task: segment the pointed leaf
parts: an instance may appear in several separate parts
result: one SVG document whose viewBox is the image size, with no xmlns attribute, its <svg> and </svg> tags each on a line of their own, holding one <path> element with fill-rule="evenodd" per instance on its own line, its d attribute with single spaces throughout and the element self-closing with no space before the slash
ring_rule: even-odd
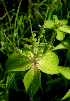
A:
<svg viewBox="0 0 70 101">
<path fill-rule="evenodd" d="M 63 100 L 69 97 L 70 97 L 70 88 L 68 91 L 62 99 Z"/>
<path fill-rule="evenodd" d="M 23 81 L 26 91 L 27 91 L 33 79 L 34 73 L 34 69 L 32 67 L 25 75 Z"/>
<path fill-rule="evenodd" d="M 29 87 L 28 91 L 27 92 L 30 98 L 31 98 L 35 95 L 41 84 L 41 74 L 39 70 L 35 69 L 33 80 L 30 86 Z"/>
<path fill-rule="evenodd" d="M 5 66 L 6 68 L 6 72 L 9 71 L 23 71 L 27 70 L 31 68 L 33 64 L 32 64 L 31 60 L 27 59 L 28 58 L 23 55 L 21 55 L 17 52 L 14 52 L 14 53 L 10 55 L 10 56 L 6 62 Z"/>
<path fill-rule="evenodd" d="M 42 58 L 38 65 L 38 68 L 45 73 L 50 74 L 58 74 L 60 72 L 57 71 L 57 67 L 59 63 L 59 59 L 57 55 L 53 52 L 49 51 L 50 52 L 47 52 L 43 58 L 43 60 Z"/>
<path fill-rule="evenodd" d="M 58 66 L 58 71 L 66 78 L 70 80 L 70 67 L 68 67 Z"/>
</svg>

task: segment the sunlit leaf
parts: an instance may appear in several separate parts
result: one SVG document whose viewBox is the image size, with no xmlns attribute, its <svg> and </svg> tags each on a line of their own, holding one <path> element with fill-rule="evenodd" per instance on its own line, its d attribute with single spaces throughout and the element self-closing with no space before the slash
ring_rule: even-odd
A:
<svg viewBox="0 0 70 101">
<path fill-rule="evenodd" d="M 27 92 L 30 98 L 31 98 L 35 95 L 39 88 L 41 84 L 41 74 L 39 70 L 35 69 L 34 74 L 33 80 L 29 87 L 29 88 Z"/>
<path fill-rule="evenodd" d="M 48 52 L 47 52 L 43 58 L 43 60 L 42 58 L 38 65 L 38 68 L 43 72 L 49 74 L 58 74 L 59 72 L 58 73 L 57 69 L 59 62 L 59 58 L 58 57 L 54 52 L 50 51 Z"/>
<path fill-rule="evenodd" d="M 34 69 L 32 67 L 25 75 L 23 81 L 26 91 L 27 91 L 33 79 L 34 73 Z"/>
<path fill-rule="evenodd" d="M 13 52 L 15 53 L 11 54 L 6 62 L 5 68 L 6 66 L 6 72 L 9 71 L 24 71 L 30 69 L 32 66 L 33 65 L 31 60 L 27 59 L 28 58 L 24 55 L 23 54 L 21 55 L 17 52 Z"/>
</svg>

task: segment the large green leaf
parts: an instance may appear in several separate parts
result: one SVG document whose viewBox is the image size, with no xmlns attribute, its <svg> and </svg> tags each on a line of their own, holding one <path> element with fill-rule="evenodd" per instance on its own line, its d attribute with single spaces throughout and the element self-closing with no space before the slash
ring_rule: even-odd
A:
<svg viewBox="0 0 70 101">
<path fill-rule="evenodd" d="M 18 52 L 14 52 L 14 53 L 10 55 L 10 56 L 6 62 L 5 66 L 6 68 L 6 72 L 9 71 L 24 71 L 30 69 L 32 66 L 33 65 L 31 60 L 29 60 L 25 54 L 20 55 Z"/>
<path fill-rule="evenodd" d="M 59 62 L 59 58 L 58 57 L 54 52 L 50 51 L 48 52 L 47 52 L 43 58 L 43 60 L 42 58 L 40 62 L 39 60 L 38 68 L 45 73 L 50 74 L 58 74 L 59 72 L 58 73 L 57 69 Z"/>
<path fill-rule="evenodd" d="M 32 81 L 27 92 L 30 98 L 31 98 L 35 95 L 41 84 L 41 74 L 39 70 L 37 69 L 35 69 L 34 72 L 34 76 Z"/>
<path fill-rule="evenodd" d="M 65 41 L 61 41 L 63 42 L 57 45 L 57 46 L 52 49 L 52 50 L 63 49 L 69 49 L 69 40 L 63 40 Z"/>
<path fill-rule="evenodd" d="M 69 97 L 70 97 L 70 88 L 68 91 L 62 99 L 63 100 Z"/>
<path fill-rule="evenodd" d="M 32 67 L 25 75 L 23 81 L 26 91 L 27 91 L 33 79 L 34 73 L 34 69 Z"/>
<path fill-rule="evenodd" d="M 70 80 L 70 67 L 68 67 L 58 66 L 58 71 L 66 78 Z"/>
</svg>

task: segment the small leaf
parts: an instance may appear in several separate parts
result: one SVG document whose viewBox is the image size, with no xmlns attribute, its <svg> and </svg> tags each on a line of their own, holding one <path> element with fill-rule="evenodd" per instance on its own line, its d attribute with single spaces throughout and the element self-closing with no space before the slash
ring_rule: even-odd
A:
<svg viewBox="0 0 70 101">
<path fill-rule="evenodd" d="M 15 53 L 11 54 L 6 62 L 5 66 L 6 68 L 6 72 L 11 71 L 24 71 L 30 69 L 32 66 L 33 65 L 31 60 L 28 59 L 27 56 L 23 55 L 24 54 L 21 55 L 17 52 L 13 52 Z"/>
<path fill-rule="evenodd" d="M 70 34 L 70 26 L 62 26 L 61 28 L 60 26 L 58 30 L 65 32 Z"/>
<path fill-rule="evenodd" d="M 68 67 L 58 66 L 58 71 L 66 78 L 70 80 L 70 67 Z"/>
<path fill-rule="evenodd" d="M 50 52 L 47 52 L 43 58 L 43 60 L 42 58 L 38 65 L 38 68 L 45 73 L 50 74 L 58 74 L 59 72 L 58 73 L 57 68 L 59 63 L 59 59 L 57 55 L 53 52 L 49 51 Z"/>
<path fill-rule="evenodd" d="M 56 35 L 57 40 L 61 40 L 60 41 L 64 39 L 65 35 L 66 34 L 58 30 L 57 31 L 57 37 Z"/>
<path fill-rule="evenodd" d="M 59 21 L 57 15 L 54 15 L 55 22 L 58 23 L 59 23 Z"/>
<path fill-rule="evenodd" d="M 26 91 L 27 91 L 33 79 L 34 73 L 34 69 L 32 67 L 25 75 L 23 81 Z"/>
<path fill-rule="evenodd" d="M 62 99 L 63 100 L 69 97 L 70 97 L 70 88 L 68 91 Z"/>
<path fill-rule="evenodd" d="M 44 23 L 44 28 L 47 28 L 52 29 L 54 26 L 54 21 L 50 20 L 46 20 Z"/>
<path fill-rule="evenodd" d="M 63 40 L 65 41 L 61 41 L 63 42 L 57 45 L 57 46 L 52 49 L 52 50 L 63 49 L 69 49 L 69 40 Z"/>
<path fill-rule="evenodd" d="M 33 80 L 29 87 L 29 88 L 27 92 L 30 98 L 31 98 L 35 95 L 41 84 L 41 74 L 39 70 L 37 69 L 35 69 Z"/>
</svg>

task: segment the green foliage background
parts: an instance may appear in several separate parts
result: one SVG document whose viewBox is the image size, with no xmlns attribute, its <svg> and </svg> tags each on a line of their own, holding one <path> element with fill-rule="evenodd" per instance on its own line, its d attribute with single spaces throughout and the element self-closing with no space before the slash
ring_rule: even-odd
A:
<svg viewBox="0 0 70 101">
<path fill-rule="evenodd" d="M 16 91 L 15 95 L 16 95 L 18 91 L 18 95 L 22 93 L 22 97 L 18 96 L 17 95 L 16 101 L 17 99 L 21 100 L 21 99 L 29 101 L 29 100 L 34 101 L 43 101 L 48 98 L 49 100 L 50 101 L 55 101 L 53 100 L 59 101 L 64 100 L 69 101 L 70 99 L 70 87 L 69 89 L 70 81 L 70 5 L 69 7 L 70 1 L 64 0 L 17 0 L 17 2 L 14 0 L 8 1 L 10 0 L 0 0 L 0 10 L 2 10 L 2 12 L 0 15 L 0 101 L 13 101 L 15 100 L 14 93 L 10 98 L 10 93 L 11 89 L 15 90 L 12 92 Z M 5 60 L 6 55 L 8 56 L 8 60 L 7 57 Z M 58 91 L 57 93 L 54 91 Z M 51 97 L 50 99 L 50 95 L 51 93 Z M 5 66 L 3 64 L 4 62 Z"/>
</svg>

